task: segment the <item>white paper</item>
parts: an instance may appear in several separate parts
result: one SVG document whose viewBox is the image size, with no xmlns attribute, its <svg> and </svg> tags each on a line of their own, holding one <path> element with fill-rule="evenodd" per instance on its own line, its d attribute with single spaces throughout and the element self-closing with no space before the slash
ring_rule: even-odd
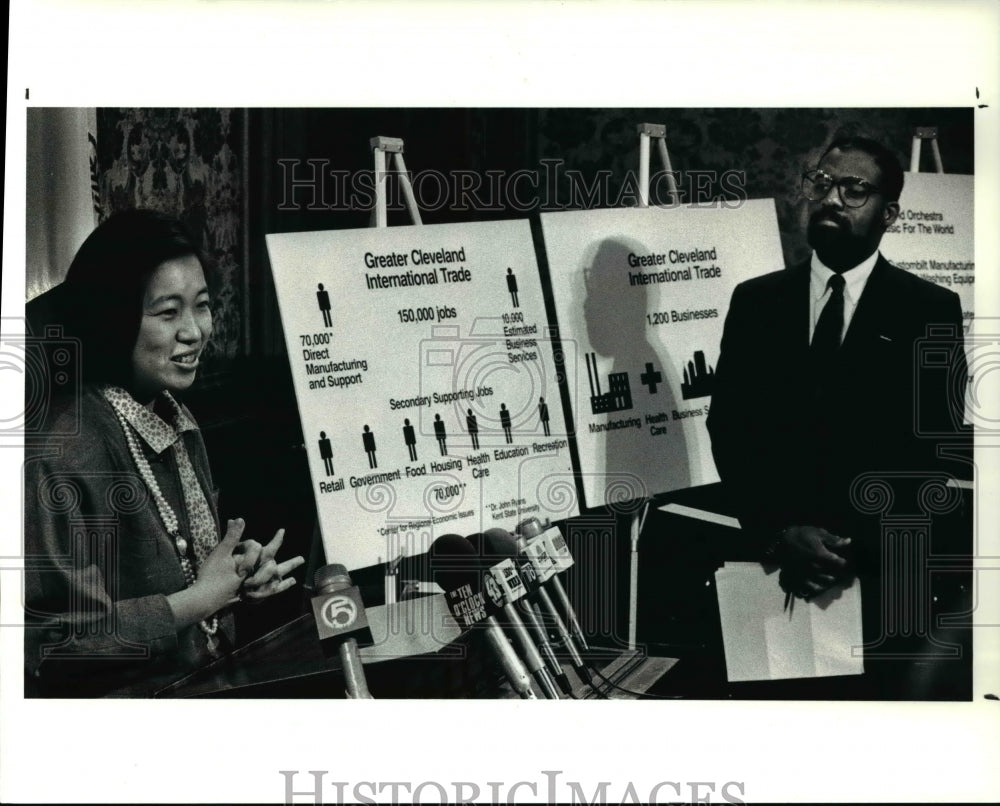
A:
<svg viewBox="0 0 1000 806">
<path fill-rule="evenodd" d="M 860 649 L 862 643 L 861 594 L 859 581 L 837 586 L 809 602 L 794 598 L 786 611 L 785 606 L 786 594 L 779 586 L 777 570 L 757 563 L 728 563 L 715 573 L 728 681 L 735 682 L 861 674 L 864 670 Z"/>
</svg>

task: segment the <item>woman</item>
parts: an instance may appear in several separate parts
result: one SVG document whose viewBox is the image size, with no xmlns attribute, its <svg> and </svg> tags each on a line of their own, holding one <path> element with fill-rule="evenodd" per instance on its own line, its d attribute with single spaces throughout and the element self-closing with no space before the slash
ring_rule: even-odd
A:
<svg viewBox="0 0 1000 806">
<path fill-rule="evenodd" d="M 261 599 L 286 590 L 296 581 L 287 575 L 304 562 L 301 556 L 279 563 L 275 558 L 284 536 L 282 530 L 265 546 L 251 540 L 241 542 L 243 520 L 229 520 L 222 538 L 204 443 L 190 412 L 173 397 L 192 386 L 212 330 L 211 300 L 204 264 L 195 245 L 177 220 L 153 211 L 135 210 L 113 215 L 89 236 L 75 257 L 62 288 L 61 321 L 81 345 L 82 387 L 49 418 L 45 443 L 25 457 L 26 606 L 25 661 L 27 695 L 92 696 L 102 694 L 146 694 L 229 651 L 233 640 L 232 605 L 244 598 Z"/>
</svg>

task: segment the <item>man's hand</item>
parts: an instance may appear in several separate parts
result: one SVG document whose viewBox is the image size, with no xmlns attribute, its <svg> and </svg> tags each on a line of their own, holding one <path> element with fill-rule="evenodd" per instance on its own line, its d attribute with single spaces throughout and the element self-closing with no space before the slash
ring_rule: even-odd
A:
<svg viewBox="0 0 1000 806">
<path fill-rule="evenodd" d="M 820 527 L 809 525 L 797 525 L 787 528 L 782 536 L 781 571 L 778 582 L 784 590 L 805 599 L 815 597 L 848 575 L 848 561 L 843 554 L 852 540 L 835 535 Z"/>
</svg>

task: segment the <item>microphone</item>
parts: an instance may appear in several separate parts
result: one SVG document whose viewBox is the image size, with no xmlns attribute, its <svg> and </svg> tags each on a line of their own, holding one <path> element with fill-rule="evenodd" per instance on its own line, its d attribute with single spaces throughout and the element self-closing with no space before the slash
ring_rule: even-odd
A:
<svg viewBox="0 0 1000 806">
<path fill-rule="evenodd" d="M 576 647 L 572 636 L 544 585 L 556 575 L 556 564 L 544 541 L 530 541 L 519 535 L 516 539 L 516 547 L 519 554 L 525 558 L 537 577 L 538 587 L 534 594 L 536 606 L 540 606 L 539 618 L 543 609 L 559 638 L 559 644 L 565 648 L 570 660 L 581 679 L 587 683 L 591 680 L 588 669 Z"/>
<path fill-rule="evenodd" d="M 466 538 L 456 535 L 442 535 L 433 542 L 430 548 L 430 559 L 435 581 L 445 590 L 445 599 L 452 614 L 463 630 L 482 625 L 487 641 L 497 658 L 513 689 L 524 699 L 537 699 L 527 671 L 495 619 L 495 613 L 500 611 L 500 606 L 484 593 L 484 574 L 480 569 L 478 553 Z M 492 576 L 487 572 L 485 576 L 492 582 Z"/>
<path fill-rule="evenodd" d="M 367 685 L 362 663 L 358 654 L 359 640 L 367 646 L 372 645 L 373 641 L 360 591 L 352 582 L 345 566 L 338 564 L 329 564 L 317 569 L 314 576 L 314 587 L 318 593 L 312 599 L 312 606 L 323 652 L 328 657 L 334 654 L 339 655 L 347 687 L 346 696 L 351 699 L 373 699 Z"/>
<path fill-rule="evenodd" d="M 483 534 L 475 533 L 466 538 L 477 553 L 483 577 L 485 591 L 502 610 L 504 615 L 503 625 L 510 628 L 528 669 L 544 695 L 550 699 L 561 699 L 556 686 L 516 607 L 515 603 L 525 596 L 526 589 L 512 560 L 508 558 L 486 557 L 490 552 L 488 539 Z"/>
<path fill-rule="evenodd" d="M 529 518 L 516 526 L 516 532 L 525 537 L 530 545 L 538 545 L 539 541 L 543 541 L 548 554 L 552 559 L 556 574 L 566 570 L 575 564 L 565 540 L 557 527 L 545 528 L 538 518 Z M 549 587 L 562 607 L 570 630 L 577 643 L 585 652 L 590 649 L 569 598 L 557 576 L 553 574 L 550 578 Z"/>
<path fill-rule="evenodd" d="M 551 673 L 555 678 L 561 690 L 568 696 L 572 696 L 573 688 L 554 651 L 537 605 L 532 603 L 537 602 L 541 584 L 533 565 L 527 557 L 518 553 L 517 540 L 506 530 L 499 528 L 492 528 L 482 534 L 489 554 L 509 559 L 515 565 L 525 589 L 525 595 L 520 601 L 520 610 Z"/>
</svg>

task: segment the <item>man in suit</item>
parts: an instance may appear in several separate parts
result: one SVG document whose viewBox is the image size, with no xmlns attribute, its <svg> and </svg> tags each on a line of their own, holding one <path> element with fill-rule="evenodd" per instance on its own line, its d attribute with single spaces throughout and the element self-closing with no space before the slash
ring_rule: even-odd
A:
<svg viewBox="0 0 1000 806">
<path fill-rule="evenodd" d="M 852 681 L 844 696 L 922 698 L 928 695 L 925 674 L 911 663 L 935 641 L 926 634 L 900 636 L 897 614 L 905 609 L 924 617 L 929 603 L 926 545 L 899 547 L 883 538 L 885 520 L 902 506 L 918 510 L 928 480 L 943 488 L 947 478 L 938 449 L 942 435 L 952 439 L 960 432 L 966 375 L 961 308 L 957 295 L 891 265 L 877 250 L 883 235 L 899 216 L 903 174 L 895 155 L 873 140 L 853 138 L 836 140 L 824 153 L 816 169 L 803 175 L 802 190 L 809 202 L 808 239 L 814 253 L 807 262 L 745 282 L 735 288 L 726 321 L 708 423 L 717 468 L 745 532 L 759 547 L 762 558 L 779 565 L 781 588 L 802 599 L 814 598 L 836 584 L 861 579 L 866 672 L 863 682 Z M 946 359 L 929 366 L 922 357 L 922 343 L 937 343 Z M 897 552 L 902 550 L 922 567 L 900 573 Z"/>
</svg>

